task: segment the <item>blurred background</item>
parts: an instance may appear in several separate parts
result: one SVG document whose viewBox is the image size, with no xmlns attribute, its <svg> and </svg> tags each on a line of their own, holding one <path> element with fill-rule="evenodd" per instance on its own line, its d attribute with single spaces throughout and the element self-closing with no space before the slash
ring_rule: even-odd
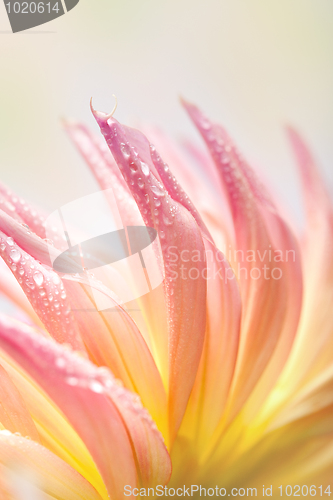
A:
<svg viewBox="0 0 333 500">
<path fill-rule="evenodd" d="M 23 33 L 11 34 L 3 2 L 0 11 L 0 178 L 21 195 L 45 207 L 47 211 L 98 189 L 87 169 L 61 129 L 61 116 L 81 119 L 97 130 L 89 109 L 89 99 L 93 95 L 95 108 L 109 112 L 114 106 L 113 93 L 119 98 L 116 118 L 129 124 L 134 120 L 155 123 L 177 139 L 186 136 L 200 140 L 179 103 L 179 94 L 197 103 L 212 117 L 225 125 L 253 165 L 261 171 L 295 215 L 300 217 L 300 197 L 293 160 L 283 129 L 285 123 L 290 123 L 298 127 L 313 148 L 328 182 L 333 185 L 333 56 L 333 0 L 81 0 L 74 10 L 56 20 Z"/>
</svg>

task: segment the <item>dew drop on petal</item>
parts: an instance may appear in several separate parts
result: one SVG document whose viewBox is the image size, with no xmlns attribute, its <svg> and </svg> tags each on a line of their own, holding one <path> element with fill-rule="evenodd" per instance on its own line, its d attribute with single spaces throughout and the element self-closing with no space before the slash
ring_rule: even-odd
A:
<svg viewBox="0 0 333 500">
<path fill-rule="evenodd" d="M 39 271 L 35 271 L 33 275 L 33 279 L 37 286 L 41 286 L 43 284 L 44 278 L 43 274 Z"/>
<path fill-rule="evenodd" d="M 150 171 L 149 167 L 146 163 L 142 162 L 141 161 L 140 167 L 143 174 L 147 177 L 150 175 Z"/>
<path fill-rule="evenodd" d="M 66 381 L 69 385 L 74 386 L 78 385 L 78 379 L 75 377 L 68 377 L 67 376 Z"/>
<path fill-rule="evenodd" d="M 64 368 L 66 366 L 66 362 L 64 358 L 60 357 L 56 359 L 56 366 L 60 368 Z"/>
<path fill-rule="evenodd" d="M 159 197 L 164 197 L 165 195 L 164 191 L 159 187 L 154 185 L 150 187 L 152 188 L 151 189 L 154 194 Z"/>
<path fill-rule="evenodd" d="M 123 156 L 125 160 L 128 160 L 130 157 L 130 148 L 127 144 L 123 143 L 121 143 L 120 148 Z"/>
<path fill-rule="evenodd" d="M 15 210 L 15 208 L 13 204 L 7 201 L 6 203 L 5 201 L 5 205 L 8 210 L 14 212 Z"/>
<path fill-rule="evenodd" d="M 19 262 L 21 258 L 21 254 L 19 250 L 17 248 L 13 248 L 10 253 L 10 256 L 12 260 L 14 263 L 18 263 Z"/>
<path fill-rule="evenodd" d="M 102 393 L 104 389 L 102 384 L 99 382 L 94 380 L 89 383 L 89 387 L 93 392 L 98 393 Z"/>
<path fill-rule="evenodd" d="M 57 275 L 59 274 L 53 273 L 52 276 L 52 280 L 55 285 L 59 285 L 61 282 L 61 280 L 59 276 Z"/>
<path fill-rule="evenodd" d="M 11 246 L 15 245 L 14 244 L 14 241 L 12 237 L 8 237 L 6 240 L 8 245 Z"/>
<path fill-rule="evenodd" d="M 138 178 L 138 187 L 141 189 L 145 188 L 144 187 L 144 183 L 141 178 Z"/>
</svg>

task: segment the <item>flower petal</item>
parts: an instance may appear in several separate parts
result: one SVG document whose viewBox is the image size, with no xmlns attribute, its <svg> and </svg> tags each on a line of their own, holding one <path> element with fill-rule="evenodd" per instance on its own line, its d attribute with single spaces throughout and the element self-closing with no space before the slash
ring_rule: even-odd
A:
<svg viewBox="0 0 333 500">
<path fill-rule="evenodd" d="M 242 327 L 239 353 L 230 402 L 231 418 L 238 412 L 262 376 L 262 386 L 256 397 L 262 401 L 279 374 L 289 354 L 296 331 L 300 312 L 302 292 L 301 279 L 301 265 L 296 241 L 287 226 L 278 215 L 263 188 L 258 182 L 253 172 L 246 164 L 222 127 L 213 124 L 192 104 L 184 103 L 189 114 L 203 137 L 214 160 L 229 200 L 236 236 L 236 261 L 234 265 L 236 274 L 239 279 L 243 303 Z M 286 261 L 286 250 L 290 250 L 295 257 L 292 262 Z M 282 257 L 281 261 L 276 261 L 274 252 L 278 252 Z M 247 258 L 249 250 L 255 258 Z"/>
<path fill-rule="evenodd" d="M 196 375 L 203 347 L 206 317 L 206 284 L 202 273 L 205 269 L 204 254 L 204 247 L 200 231 L 192 215 L 181 205 L 172 199 L 161 182 L 160 177 L 152 161 L 149 142 L 140 132 L 121 125 L 114 119 L 97 112 L 93 112 L 108 145 L 136 200 L 146 225 L 155 228 L 160 238 L 165 269 L 165 296 L 167 304 L 169 331 L 169 403 L 170 437 L 171 443 L 181 422 Z M 181 258 L 183 249 L 190 254 L 195 250 L 199 253 L 198 261 L 192 264 L 196 279 L 190 279 L 191 266 Z M 171 249 L 175 250 L 171 256 Z"/>
<path fill-rule="evenodd" d="M 119 209 L 119 213 L 124 227 L 131 226 L 144 226 L 143 220 L 137 205 L 111 153 L 104 140 L 96 137 L 82 124 L 66 122 L 65 127 L 70 137 L 89 166 L 105 195 L 108 200 L 108 191 L 111 187 Z M 132 309 L 137 308 L 138 315 L 132 310 L 132 317 L 141 324 L 139 326 L 160 370 L 161 375 L 166 386 L 168 375 L 168 361 L 165 355 L 168 347 L 167 334 L 167 321 L 165 311 L 163 290 L 159 287 L 136 300 Z M 129 389 L 125 378 L 119 375 Z M 148 335 L 145 334 L 144 329 L 148 329 Z M 152 408 L 147 407 L 153 413 Z"/>
<path fill-rule="evenodd" d="M 80 123 L 64 122 L 65 129 L 71 139 L 92 171 L 103 191 L 114 187 L 115 184 L 120 184 L 128 193 L 128 188 L 108 147 L 100 136 L 96 136 L 84 125 Z"/>
<path fill-rule="evenodd" d="M 294 355 L 288 366 L 289 370 L 285 374 L 284 381 L 286 382 L 288 374 L 292 369 L 294 376 L 288 387 L 290 391 L 295 389 L 306 381 L 319 374 L 332 363 L 331 353 L 333 348 L 332 333 L 333 271 L 332 251 L 333 245 L 333 203 L 311 153 L 299 135 L 293 130 L 289 128 L 289 137 L 295 153 L 301 177 L 307 217 L 307 222 L 305 238 L 303 245 L 303 253 L 305 284 L 305 292 L 303 312 L 300 325 L 300 330 L 296 340 Z"/>
<path fill-rule="evenodd" d="M 82 438 L 90 451 L 99 469 L 110 494 L 117 498 L 123 494 L 125 484 L 135 486 L 137 482 L 137 475 L 132 446 L 137 460 L 139 476 L 144 483 L 147 478 L 161 482 L 166 482 L 170 474 L 170 465 L 169 458 L 160 434 L 155 428 L 148 414 L 130 392 L 120 386 L 107 369 L 98 368 L 90 362 L 81 358 L 74 352 L 65 349 L 51 340 L 44 339 L 27 328 L 21 327 L 11 320 L 1 317 L 0 345 L 33 376 L 59 406 Z"/>
<path fill-rule="evenodd" d="M 27 409 L 23 399 L 15 385 L 4 368 L 0 364 L 0 422 L 5 428 L 12 432 L 18 432 L 24 436 L 28 436 L 36 442 L 40 442 L 39 434 L 31 417 Z"/>
<path fill-rule="evenodd" d="M 13 192 L 1 183 L 0 184 L 0 193 L 6 201 L 8 211 L 6 211 L 9 215 L 18 217 L 25 225 L 41 238 L 45 238 L 45 226 L 44 228 L 45 217 L 38 211 L 30 206 L 26 201 L 19 197 Z"/>
<path fill-rule="evenodd" d="M 223 416 L 233 377 L 238 352 L 241 312 L 241 302 L 238 284 L 233 271 L 223 255 L 212 243 L 205 241 L 207 266 L 207 292 L 208 296 L 207 327 L 204 349 L 197 377 L 180 431 L 180 437 L 187 436 L 190 440 L 195 442 L 193 452 L 202 456 L 202 451 L 207 445 Z"/>
<path fill-rule="evenodd" d="M 0 433 L 0 463 L 10 469 L 19 470 L 32 479 L 41 490 L 47 494 L 60 500 L 101 500 L 100 496 L 92 486 L 76 471 L 65 462 L 44 447 L 28 439 L 13 434 L 7 430 L 2 430 Z"/>
<path fill-rule="evenodd" d="M 32 380 L 28 374 L 24 371 L 9 357 L 0 350 L 0 357 L 1 363 L 4 367 L 22 396 L 25 404 L 35 424 L 41 439 L 42 444 L 74 468 L 90 482 L 101 495 L 104 498 L 108 498 L 104 483 L 90 455 L 82 441 L 59 410 L 41 388 Z"/>
<path fill-rule="evenodd" d="M 108 291 L 102 288 L 100 283 L 96 282 L 94 285 L 95 289 L 103 291 L 114 305 L 113 310 L 97 311 L 91 293 L 91 287 L 94 282 L 90 278 L 89 285 L 65 279 L 64 283 L 72 308 L 73 314 L 80 328 L 81 336 L 92 360 L 99 366 L 106 366 L 110 368 L 113 374 L 123 382 L 125 387 L 139 395 L 143 403 L 158 426 L 163 435 L 167 437 L 167 403 L 165 390 L 158 370 L 146 343 L 134 321 L 125 310 L 116 303 Z"/>
<path fill-rule="evenodd" d="M 66 294 L 61 280 L 58 274 L 42 265 L 20 248 L 14 241 L 12 237 L 6 237 L 0 230 L 0 247 L 2 257 L 11 270 L 34 309 L 47 330 L 58 342 L 65 343 L 69 343 L 75 349 L 86 352 L 79 333 L 78 328 L 72 315 Z"/>
</svg>

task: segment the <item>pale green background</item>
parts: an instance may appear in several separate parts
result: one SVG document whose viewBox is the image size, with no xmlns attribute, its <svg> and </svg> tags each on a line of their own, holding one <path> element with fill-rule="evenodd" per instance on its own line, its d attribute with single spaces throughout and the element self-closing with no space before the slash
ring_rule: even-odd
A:
<svg viewBox="0 0 333 500">
<path fill-rule="evenodd" d="M 176 137 L 183 133 L 197 137 L 178 101 L 180 94 L 198 103 L 214 118 L 224 123 L 252 162 L 261 169 L 297 212 L 299 203 L 297 186 L 291 154 L 283 135 L 283 124 L 288 121 L 298 126 L 312 144 L 329 182 L 333 183 L 332 163 L 333 157 L 333 0 L 81 0 L 77 7 L 61 18 L 25 33 L 11 35 L 3 3 L 0 10 L 0 178 L 21 194 L 53 210 L 62 204 L 97 189 L 89 173 L 61 130 L 60 116 L 76 117 L 96 127 L 89 110 L 89 98 L 94 95 L 95 108 L 110 111 L 114 104 L 112 93 L 117 95 L 119 103 L 116 118 L 128 122 L 136 118 L 156 123 Z"/>
</svg>

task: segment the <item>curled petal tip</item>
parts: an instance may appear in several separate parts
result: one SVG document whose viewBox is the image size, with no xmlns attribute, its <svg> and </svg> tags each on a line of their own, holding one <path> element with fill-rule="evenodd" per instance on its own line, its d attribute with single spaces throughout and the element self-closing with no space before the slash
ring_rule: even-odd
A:
<svg viewBox="0 0 333 500">
<path fill-rule="evenodd" d="M 117 108 L 118 102 L 116 97 L 113 93 L 113 97 L 115 98 L 115 104 L 113 110 L 112 109 L 111 113 L 107 114 L 103 112 L 100 112 L 94 109 L 92 102 L 93 98 L 91 98 L 90 103 L 90 107 L 92 112 L 96 119 L 97 118 L 102 119 L 107 121 L 107 120 L 111 118 L 115 112 Z"/>
</svg>

